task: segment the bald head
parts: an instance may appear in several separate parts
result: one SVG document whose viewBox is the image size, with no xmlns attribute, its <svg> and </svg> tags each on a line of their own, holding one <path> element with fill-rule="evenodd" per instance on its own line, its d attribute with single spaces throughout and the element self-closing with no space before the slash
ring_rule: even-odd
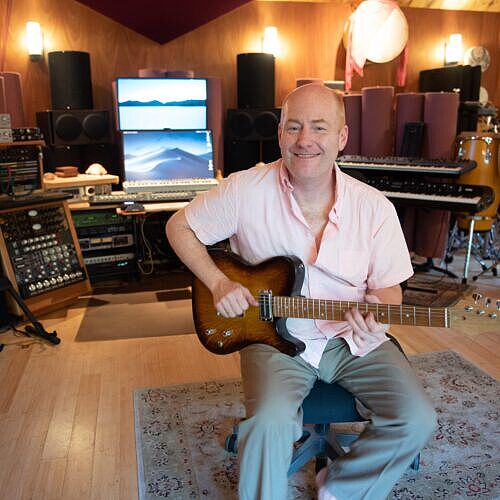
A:
<svg viewBox="0 0 500 500">
<path fill-rule="evenodd" d="M 339 91 L 331 89 L 319 83 L 311 83 L 297 88 L 290 92 L 284 99 L 282 105 L 281 119 L 279 123 L 283 124 L 289 117 L 289 109 L 296 103 L 300 103 L 301 105 L 314 107 L 319 104 L 324 111 L 335 116 L 339 129 L 345 125 L 345 112 L 343 99 L 342 95 Z"/>
</svg>

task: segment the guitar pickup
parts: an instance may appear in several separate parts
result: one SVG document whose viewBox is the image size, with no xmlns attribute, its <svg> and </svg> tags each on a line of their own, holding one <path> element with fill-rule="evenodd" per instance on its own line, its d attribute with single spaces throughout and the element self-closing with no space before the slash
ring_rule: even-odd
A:
<svg viewBox="0 0 500 500">
<path fill-rule="evenodd" d="M 273 321 L 273 299 L 271 290 L 260 290 L 259 293 L 259 316 L 260 320 L 265 321 Z"/>
</svg>

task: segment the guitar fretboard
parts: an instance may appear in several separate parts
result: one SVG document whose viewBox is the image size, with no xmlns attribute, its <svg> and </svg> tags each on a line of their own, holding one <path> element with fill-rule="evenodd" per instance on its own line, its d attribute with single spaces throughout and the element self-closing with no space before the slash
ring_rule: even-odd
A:
<svg viewBox="0 0 500 500">
<path fill-rule="evenodd" d="M 362 314 L 372 312 L 376 320 L 381 323 L 418 326 L 443 327 L 449 327 L 449 313 L 447 308 L 434 308 L 406 305 L 374 304 L 346 301 L 338 301 L 306 298 L 295 296 L 290 297 L 282 296 L 274 296 L 272 300 L 273 304 L 273 316 L 278 317 L 305 318 L 310 319 L 342 321 L 345 313 L 352 308 L 357 308 Z"/>
</svg>

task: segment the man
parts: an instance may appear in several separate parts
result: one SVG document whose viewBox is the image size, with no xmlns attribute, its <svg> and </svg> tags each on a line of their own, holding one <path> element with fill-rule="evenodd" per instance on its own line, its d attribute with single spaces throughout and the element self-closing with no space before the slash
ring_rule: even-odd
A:
<svg viewBox="0 0 500 500">
<path fill-rule="evenodd" d="M 289 94 L 283 104 L 279 132 L 282 160 L 234 174 L 171 218 L 166 228 L 170 243 L 181 259 L 211 291 L 217 311 L 225 317 L 237 316 L 256 303 L 249 290 L 226 277 L 215 265 L 204 247 L 230 237 L 231 249 L 253 264 L 277 255 L 297 255 L 307 268 L 302 294 L 314 298 L 401 304 L 402 296 L 399 284 L 413 274 L 411 263 L 394 207 L 376 190 L 340 172 L 334 161 L 347 142 L 347 131 L 341 95 L 321 85 L 311 84 L 300 87 Z M 383 499 L 426 442 L 435 427 L 434 410 L 406 360 L 392 342 L 386 342 L 385 326 L 377 323 L 371 314 L 364 316 L 353 308 L 342 322 L 287 319 L 289 333 L 305 342 L 306 350 L 300 355 L 292 358 L 267 345 L 254 344 L 241 350 L 241 367 L 248 418 L 239 424 L 238 443 L 240 466 L 239 494 L 241 499 L 285 500 L 287 495 L 287 471 L 291 460 L 293 444 L 302 434 L 300 405 L 318 378 L 328 382 L 337 381 L 356 396 L 373 414 L 370 423 L 348 453 L 318 474 L 319 499 Z"/>
</svg>

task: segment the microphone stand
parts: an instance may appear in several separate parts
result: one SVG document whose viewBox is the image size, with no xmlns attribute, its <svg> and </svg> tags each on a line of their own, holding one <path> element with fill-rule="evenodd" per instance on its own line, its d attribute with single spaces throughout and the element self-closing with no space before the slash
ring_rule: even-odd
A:
<svg viewBox="0 0 500 500">
<path fill-rule="evenodd" d="M 51 343 L 56 345 L 60 343 L 61 339 L 57 337 L 56 332 L 47 332 L 39 321 L 38 322 L 33 314 L 27 306 L 22 298 L 14 288 L 9 280 L 5 277 L 0 277 L 0 292 L 6 292 L 10 294 L 17 303 L 32 324 L 25 327 L 25 330 L 27 334 L 38 336 Z"/>
</svg>

